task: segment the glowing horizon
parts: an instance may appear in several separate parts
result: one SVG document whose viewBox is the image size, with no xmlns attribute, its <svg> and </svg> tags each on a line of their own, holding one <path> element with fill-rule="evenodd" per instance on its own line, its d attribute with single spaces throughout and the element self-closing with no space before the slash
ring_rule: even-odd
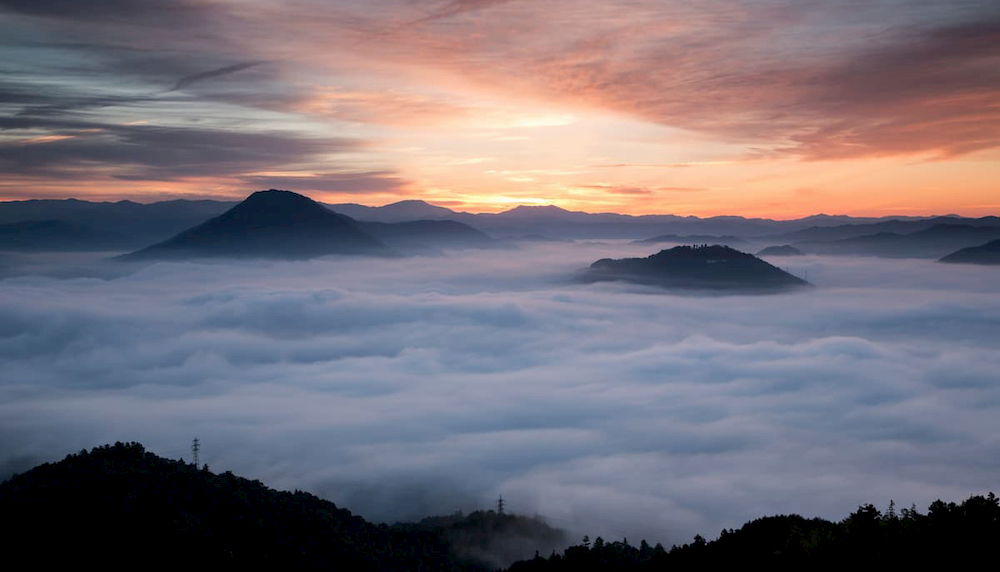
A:
<svg viewBox="0 0 1000 572">
<path fill-rule="evenodd" d="M 467 212 L 499 212 L 521 204 L 550 204 L 571 210 L 630 214 L 731 215 L 787 219 L 822 213 L 862 216 L 957 214 L 977 217 L 1000 212 L 1000 10 L 991 2 L 955 2 L 939 7 L 915 1 L 886 6 L 837 1 L 815 5 L 773 0 L 720 1 L 701 4 L 647 1 L 597 2 L 490 0 L 338 2 L 299 0 L 285 3 L 185 0 L 167 4 L 143 1 L 45 5 L 0 1 L 0 24 L 8 66 L 0 85 L 0 199 L 63 198 L 151 201 L 175 198 L 241 199 L 255 190 L 282 187 L 328 203 L 351 202 L 375 206 L 412 198 Z"/>
</svg>

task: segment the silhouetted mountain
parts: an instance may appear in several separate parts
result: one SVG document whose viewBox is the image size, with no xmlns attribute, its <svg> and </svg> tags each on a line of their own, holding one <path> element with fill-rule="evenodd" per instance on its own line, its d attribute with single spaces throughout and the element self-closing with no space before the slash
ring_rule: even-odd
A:
<svg viewBox="0 0 1000 572">
<path fill-rule="evenodd" d="M 633 244 L 679 243 L 692 245 L 697 244 L 717 244 L 730 246 L 736 244 L 742 244 L 747 241 L 735 236 L 690 235 L 665 234 L 641 240 L 633 241 Z"/>
<path fill-rule="evenodd" d="M 802 251 L 790 245 L 780 245 L 778 246 L 770 246 L 763 249 L 756 254 L 756 256 L 792 256 L 805 255 Z"/>
<path fill-rule="evenodd" d="M 447 248 L 485 248 L 495 246 L 495 241 L 484 233 L 462 223 L 450 220 L 418 220 L 417 221 L 390 223 L 366 222 L 357 222 L 358 228 L 391 247 L 406 251 L 417 251 Z"/>
<path fill-rule="evenodd" d="M 978 246 L 963 248 L 944 257 L 939 260 L 940 262 L 951 263 L 961 263 L 991 265 L 1000 265 L 1000 239 Z"/>
<path fill-rule="evenodd" d="M 795 246 L 809 253 L 862 255 L 901 258 L 938 258 L 961 248 L 979 245 L 991 240 L 1000 239 L 1000 226 L 974 226 L 962 224 L 948 224 L 941 223 L 907 234 L 885 232 L 826 242 L 810 242 L 796 243 Z"/>
<path fill-rule="evenodd" d="M 620 280 L 670 288 L 745 291 L 778 291 L 808 285 L 808 283 L 754 256 L 720 245 L 708 246 L 678 246 L 644 258 L 612 259 L 602 259 L 592 264 L 583 277 L 586 282 Z"/>
<path fill-rule="evenodd" d="M 0 511 L 6 524 L 4 538 L 9 563 L 16 552 L 51 567 L 130 569 L 156 567 L 308 569 L 371 571 L 485 570 L 480 566 L 460 560 L 440 533 L 425 529 L 404 530 L 372 524 L 306 492 L 280 492 L 228 472 L 218 475 L 183 462 L 164 459 L 145 451 L 140 444 L 115 444 L 71 455 L 59 462 L 43 464 L 0 484 Z"/>
<path fill-rule="evenodd" d="M 290 191 L 272 190 L 255 192 L 241 203 L 222 214 L 209 220 L 166 241 L 122 257 L 131 260 L 166 258 L 233 257 L 250 257 L 300 259 L 333 254 L 389 254 L 388 248 L 376 239 L 358 228 L 355 220 L 334 212 L 308 198 Z"/>
<path fill-rule="evenodd" d="M 117 233 L 101 231 L 84 224 L 58 220 L 46 220 L 36 221 L 31 220 L 0 225 L 0 250 L 31 251 L 65 251 L 114 250 L 126 242 L 126 238 Z"/>
</svg>

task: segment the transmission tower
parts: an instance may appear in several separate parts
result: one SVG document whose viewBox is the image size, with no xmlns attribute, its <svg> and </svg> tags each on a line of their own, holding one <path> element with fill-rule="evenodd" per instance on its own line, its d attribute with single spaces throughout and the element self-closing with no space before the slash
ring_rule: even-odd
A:
<svg viewBox="0 0 1000 572">
<path fill-rule="evenodd" d="M 199 457 L 200 443 L 198 438 L 194 438 L 192 442 L 192 451 L 194 463 L 195 467 L 198 467 L 199 463 Z"/>
<path fill-rule="evenodd" d="M 504 513 L 504 501 L 501 494 L 497 502 L 497 514 L 499 515 L 503 515 Z"/>
</svg>

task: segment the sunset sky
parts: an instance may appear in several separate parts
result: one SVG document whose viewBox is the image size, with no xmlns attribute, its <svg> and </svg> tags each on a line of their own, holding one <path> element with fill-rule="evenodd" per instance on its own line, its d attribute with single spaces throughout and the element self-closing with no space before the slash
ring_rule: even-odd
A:
<svg viewBox="0 0 1000 572">
<path fill-rule="evenodd" d="M 518 204 L 552 204 L 576 210 L 707 215 L 730 214 L 790 218 L 817 213 L 870 215 L 954 213 L 973 216 L 1000 213 L 1000 3 L 995 0 L 605 0 L 163 0 L 0 0 L 0 200 L 47 198 L 153 201 L 174 198 L 240 198 L 261 188 L 287 188 L 327 202 L 385 203 L 417 198 L 458 210 L 501 211 Z"/>
</svg>

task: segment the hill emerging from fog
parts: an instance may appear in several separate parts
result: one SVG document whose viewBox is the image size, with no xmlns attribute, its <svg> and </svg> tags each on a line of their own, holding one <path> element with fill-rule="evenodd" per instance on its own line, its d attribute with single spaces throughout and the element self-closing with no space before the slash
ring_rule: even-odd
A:
<svg viewBox="0 0 1000 572">
<path fill-rule="evenodd" d="M 383 243 L 360 229 L 357 222 L 346 216 L 334 212 L 306 197 L 292 192 L 272 189 L 253 193 L 245 200 L 222 214 L 166 240 L 123 257 L 128 260 L 201 258 L 206 257 L 234 257 L 304 259 L 333 254 L 357 254 L 386 255 L 391 252 Z"/>
<path fill-rule="evenodd" d="M 979 246 L 969 247 L 961 249 L 942 258 L 938 261 L 948 263 L 960 263 L 990 265 L 1000 265 L 1000 238 Z"/>
<path fill-rule="evenodd" d="M 624 281 L 673 289 L 746 292 L 776 292 L 809 285 L 809 283 L 754 256 L 725 246 L 715 245 L 711 246 L 678 246 L 644 258 L 603 259 L 593 263 L 582 277 L 585 282 L 611 281 Z"/>
</svg>

